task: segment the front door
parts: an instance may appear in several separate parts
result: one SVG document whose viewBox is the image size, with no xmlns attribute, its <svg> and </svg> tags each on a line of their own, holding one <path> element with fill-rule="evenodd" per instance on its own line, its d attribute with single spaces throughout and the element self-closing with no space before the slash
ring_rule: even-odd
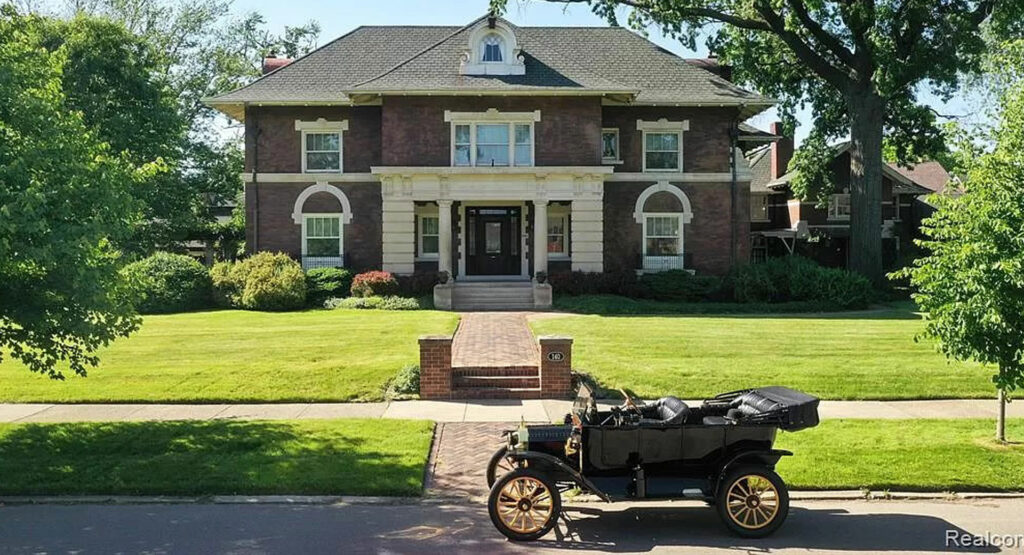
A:
<svg viewBox="0 0 1024 555">
<path fill-rule="evenodd" d="M 519 275 L 521 271 L 520 245 L 520 207 L 467 207 L 467 274 L 472 275 Z"/>
</svg>

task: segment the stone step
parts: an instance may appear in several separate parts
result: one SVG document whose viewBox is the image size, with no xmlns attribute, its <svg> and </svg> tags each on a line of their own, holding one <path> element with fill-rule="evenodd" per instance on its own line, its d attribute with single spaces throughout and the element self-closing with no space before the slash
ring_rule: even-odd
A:
<svg viewBox="0 0 1024 555">
<path fill-rule="evenodd" d="M 455 389 L 493 389 L 497 388 L 512 389 L 528 389 L 540 387 L 540 378 L 538 374 L 531 377 L 521 376 L 453 376 L 453 380 L 452 384 Z"/>
<path fill-rule="evenodd" d="M 482 387 L 462 388 L 456 387 L 452 389 L 452 399 L 540 399 L 543 398 L 541 388 L 512 388 L 492 387 L 488 388 Z"/>
<path fill-rule="evenodd" d="M 456 303 L 453 310 L 469 312 L 481 311 L 532 311 L 536 309 L 533 304 L 519 303 L 504 303 L 482 304 L 476 304 Z"/>
</svg>

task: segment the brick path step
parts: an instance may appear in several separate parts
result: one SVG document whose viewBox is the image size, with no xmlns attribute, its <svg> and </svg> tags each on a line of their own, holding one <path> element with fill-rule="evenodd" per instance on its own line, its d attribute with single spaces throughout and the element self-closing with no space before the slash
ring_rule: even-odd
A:
<svg viewBox="0 0 1024 555">
<path fill-rule="evenodd" d="M 540 380 L 539 369 L 535 366 L 509 366 L 505 367 L 465 367 L 452 369 L 452 380 L 453 392 L 457 393 L 459 397 L 474 398 L 524 398 L 521 394 L 531 395 L 530 391 L 540 391 Z"/>
<path fill-rule="evenodd" d="M 511 282 L 456 282 L 453 294 L 453 306 L 455 310 L 532 310 L 534 306 L 533 287 L 529 281 L 513 281 Z"/>
</svg>

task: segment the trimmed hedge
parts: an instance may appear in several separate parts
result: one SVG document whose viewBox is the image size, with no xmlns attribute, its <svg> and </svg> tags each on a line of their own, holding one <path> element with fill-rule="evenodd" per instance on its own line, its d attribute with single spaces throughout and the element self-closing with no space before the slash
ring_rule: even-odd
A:
<svg viewBox="0 0 1024 555">
<path fill-rule="evenodd" d="M 353 279 L 350 290 L 353 297 L 359 297 L 382 296 L 394 295 L 398 289 L 398 283 L 394 275 L 389 272 L 381 271 L 371 271 L 356 275 Z"/>
<path fill-rule="evenodd" d="M 306 297 L 306 280 L 300 264 L 284 253 L 261 252 L 234 264 L 218 263 L 211 271 L 217 301 L 231 306 L 248 310 L 279 311 L 300 309 L 304 306 Z"/>
<path fill-rule="evenodd" d="M 183 255 L 159 252 L 146 258 L 127 265 L 121 272 L 137 291 L 136 309 L 141 313 L 148 314 L 182 312 L 210 307 L 212 282 L 210 275 L 205 267 L 193 258 Z"/>
<path fill-rule="evenodd" d="M 417 310 L 422 308 L 419 301 L 415 298 L 402 297 L 398 296 L 369 296 L 365 297 L 331 298 L 324 302 L 324 308 L 331 309 L 369 309 L 392 310 Z"/>
<path fill-rule="evenodd" d="M 325 301 L 330 298 L 347 296 L 351 288 L 353 276 L 350 270 L 339 268 L 315 268 L 306 272 L 307 304 L 313 306 L 322 307 Z"/>
</svg>

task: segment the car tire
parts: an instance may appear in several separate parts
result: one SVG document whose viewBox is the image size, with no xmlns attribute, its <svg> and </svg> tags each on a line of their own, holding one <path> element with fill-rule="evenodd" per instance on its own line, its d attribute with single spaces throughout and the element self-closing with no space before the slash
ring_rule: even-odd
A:
<svg viewBox="0 0 1024 555">
<path fill-rule="evenodd" d="M 783 480 L 772 470 L 763 466 L 744 465 L 728 471 L 719 486 L 715 506 L 722 521 L 731 532 L 744 538 L 759 538 L 768 536 L 774 532 L 782 525 L 788 514 L 789 508 L 788 490 Z"/>
<path fill-rule="evenodd" d="M 501 476 L 515 469 L 513 465 L 507 461 L 507 446 L 502 446 L 492 455 L 488 463 L 486 471 L 486 479 L 488 488 L 492 487 L 497 479 Z M 519 468 L 526 465 L 519 464 Z"/>
<path fill-rule="evenodd" d="M 561 503 L 560 494 L 553 480 L 542 473 L 532 469 L 518 468 L 498 478 L 490 491 L 488 502 L 488 510 L 493 525 L 511 541 L 531 541 L 541 538 L 553 529 L 561 512 Z"/>
</svg>

